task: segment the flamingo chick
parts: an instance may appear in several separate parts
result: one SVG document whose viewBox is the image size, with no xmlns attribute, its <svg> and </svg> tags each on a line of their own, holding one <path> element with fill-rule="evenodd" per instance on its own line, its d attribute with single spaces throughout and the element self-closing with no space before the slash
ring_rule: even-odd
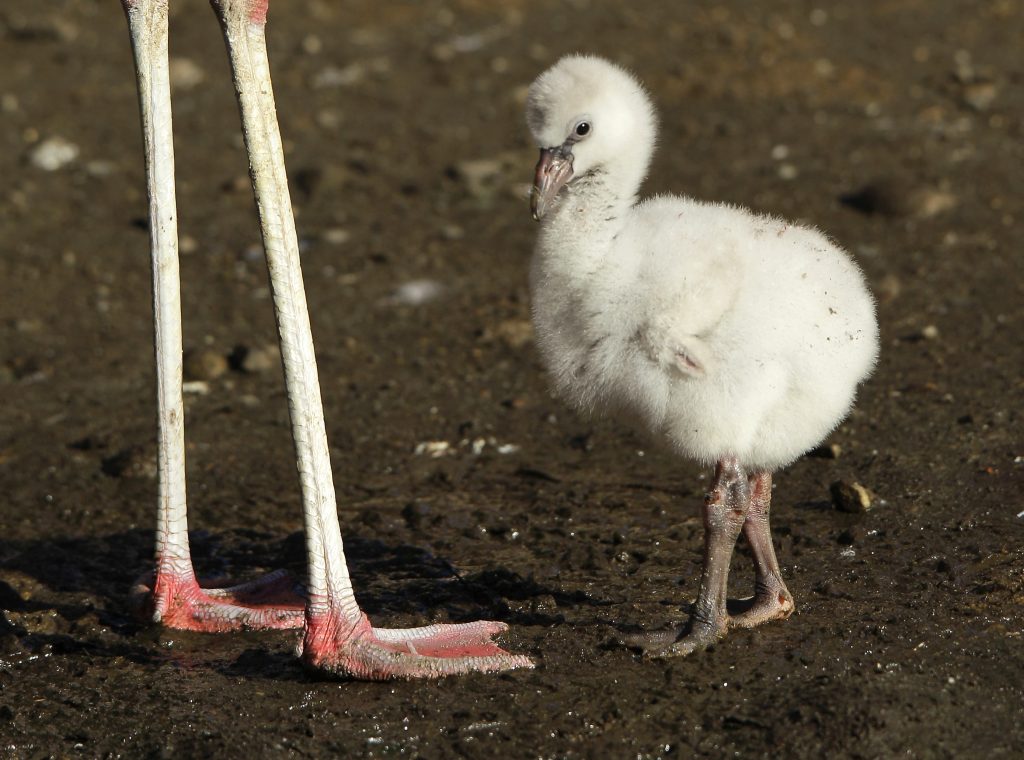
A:
<svg viewBox="0 0 1024 760">
<path fill-rule="evenodd" d="M 649 166 L 656 138 L 656 119 L 649 96 L 630 74 L 605 59 L 567 56 L 533 82 L 527 97 L 527 123 L 541 151 L 531 201 L 534 218 L 542 222 L 531 269 L 532 311 L 540 352 L 560 395 L 582 410 L 613 410 L 668 441 L 675 452 L 716 468 L 715 480 L 704 504 L 704 565 L 698 594 L 688 628 L 633 637 L 628 642 L 656 655 L 686 655 L 720 640 L 730 627 L 749 627 L 791 615 L 795 603 L 781 576 L 768 527 L 772 474 L 818 444 L 850 411 L 857 385 L 871 373 L 879 350 L 874 306 L 860 270 L 842 250 L 817 231 L 743 209 L 676 196 L 636 199 Z M 756 574 L 755 593 L 741 614 L 730 616 L 726 607 L 727 578 L 733 549 L 741 531 L 752 548 Z"/>
</svg>

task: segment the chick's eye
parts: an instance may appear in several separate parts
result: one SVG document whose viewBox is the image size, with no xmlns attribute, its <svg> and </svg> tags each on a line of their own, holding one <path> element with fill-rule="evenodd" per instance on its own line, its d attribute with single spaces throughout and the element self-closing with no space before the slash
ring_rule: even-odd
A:
<svg viewBox="0 0 1024 760">
<path fill-rule="evenodd" d="M 575 128 L 575 134 L 580 137 L 584 137 L 590 133 L 591 129 L 591 125 L 587 122 L 584 121 L 577 124 Z"/>
</svg>

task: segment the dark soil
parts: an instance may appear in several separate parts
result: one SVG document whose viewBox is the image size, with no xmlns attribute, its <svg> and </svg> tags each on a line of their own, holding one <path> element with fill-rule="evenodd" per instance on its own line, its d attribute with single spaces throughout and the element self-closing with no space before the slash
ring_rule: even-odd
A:
<svg viewBox="0 0 1024 760">
<path fill-rule="evenodd" d="M 509 622 L 508 648 L 536 656 L 536 671 L 388 685 L 331 681 L 303 670 L 292 654 L 295 634 L 183 635 L 135 620 L 126 592 L 152 560 L 155 423 L 145 196 L 135 86 L 125 23 L 116 0 L 6 1 L 0 9 L 0 399 L 0 755 L 12 757 L 260 757 L 273 754 L 452 757 L 1019 757 L 1024 751 L 1024 536 L 1022 167 L 1024 163 L 1024 8 L 1019 0 L 753 3 L 571 2 L 273 2 L 269 31 L 282 128 L 287 144 L 342 521 L 360 600 L 375 621 L 392 624 L 488 617 Z M 599 52 L 635 69 L 662 112 L 662 147 L 646 190 L 723 200 L 816 224 L 854 252 L 880 301 L 882 359 L 852 415 L 831 438 L 840 457 L 808 457 L 776 476 L 775 543 L 798 609 L 791 620 L 733 634 L 712 651 L 678 661 L 645 661 L 614 644 L 619 631 L 685 621 L 702 557 L 699 504 L 708 476 L 613 423 L 576 417 L 551 397 L 529 337 L 526 271 L 535 231 L 524 195 L 535 158 L 521 118 L 524 85 L 565 52 Z M 203 575 L 251 576 L 282 564 L 302 574 L 301 515 L 282 381 L 272 355 L 275 331 L 225 55 L 215 19 L 201 0 L 171 0 L 186 348 L 213 353 L 197 364 L 209 392 L 187 395 L 188 471 L 196 561 Z M 870 512 L 850 515 L 831 507 L 830 483 L 859 481 L 875 494 Z M 57 136 L 77 145 L 78 156 L 54 172 L 38 167 L 40 145 Z M 411 305 L 394 296 L 402 284 L 426 278 L 443 286 L 434 301 Z M 742 548 L 734 563 L 734 594 L 749 594 L 750 561 Z M 451 444 L 439 457 L 416 447 L 432 440 Z"/>
</svg>

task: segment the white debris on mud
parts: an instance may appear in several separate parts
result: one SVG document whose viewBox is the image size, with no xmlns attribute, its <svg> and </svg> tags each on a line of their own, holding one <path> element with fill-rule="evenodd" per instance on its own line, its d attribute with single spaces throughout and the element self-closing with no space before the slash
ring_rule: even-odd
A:
<svg viewBox="0 0 1024 760">
<path fill-rule="evenodd" d="M 394 290 L 392 294 L 386 299 L 387 303 L 402 305 L 411 305 L 415 306 L 429 303 L 438 299 L 444 292 L 445 288 L 443 284 L 435 280 L 427 279 L 418 279 L 404 283 Z"/>
<path fill-rule="evenodd" d="M 42 141 L 31 151 L 30 160 L 33 166 L 45 171 L 56 171 L 73 162 L 77 159 L 80 151 L 78 146 L 59 136 L 55 136 Z"/>
<path fill-rule="evenodd" d="M 428 456 L 432 458 L 439 458 L 443 456 L 457 456 L 460 451 L 467 451 L 474 456 L 481 456 L 489 446 L 500 455 L 508 455 L 520 452 L 521 448 L 518 444 L 500 443 L 495 437 L 479 438 L 471 439 L 461 439 L 456 446 L 444 440 L 423 441 L 417 444 L 414 450 L 414 456 Z"/>
</svg>

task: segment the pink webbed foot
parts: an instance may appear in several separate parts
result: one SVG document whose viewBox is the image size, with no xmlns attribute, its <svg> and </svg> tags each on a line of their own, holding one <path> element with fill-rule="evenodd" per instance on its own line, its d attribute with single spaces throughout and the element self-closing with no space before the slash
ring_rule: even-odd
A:
<svg viewBox="0 0 1024 760">
<path fill-rule="evenodd" d="M 132 589 L 132 594 L 148 618 L 169 628 L 209 633 L 218 633 L 243 630 L 294 629 L 303 627 L 305 599 L 302 589 L 288 573 L 281 569 L 253 581 L 231 586 L 226 584 L 202 588 L 191 574 L 181 575 L 168 571 L 151 573 L 139 580 Z"/>
<path fill-rule="evenodd" d="M 336 615 L 326 614 L 311 617 L 307 622 L 302 649 L 303 660 L 310 668 L 349 678 L 380 681 L 394 679 L 435 678 L 473 672 L 492 672 L 535 667 L 530 658 L 506 652 L 493 641 L 493 637 L 507 630 L 508 626 L 501 622 L 481 621 L 463 624 L 439 624 L 416 628 L 400 629 L 374 628 L 363 614 L 354 626 Z"/>
</svg>

